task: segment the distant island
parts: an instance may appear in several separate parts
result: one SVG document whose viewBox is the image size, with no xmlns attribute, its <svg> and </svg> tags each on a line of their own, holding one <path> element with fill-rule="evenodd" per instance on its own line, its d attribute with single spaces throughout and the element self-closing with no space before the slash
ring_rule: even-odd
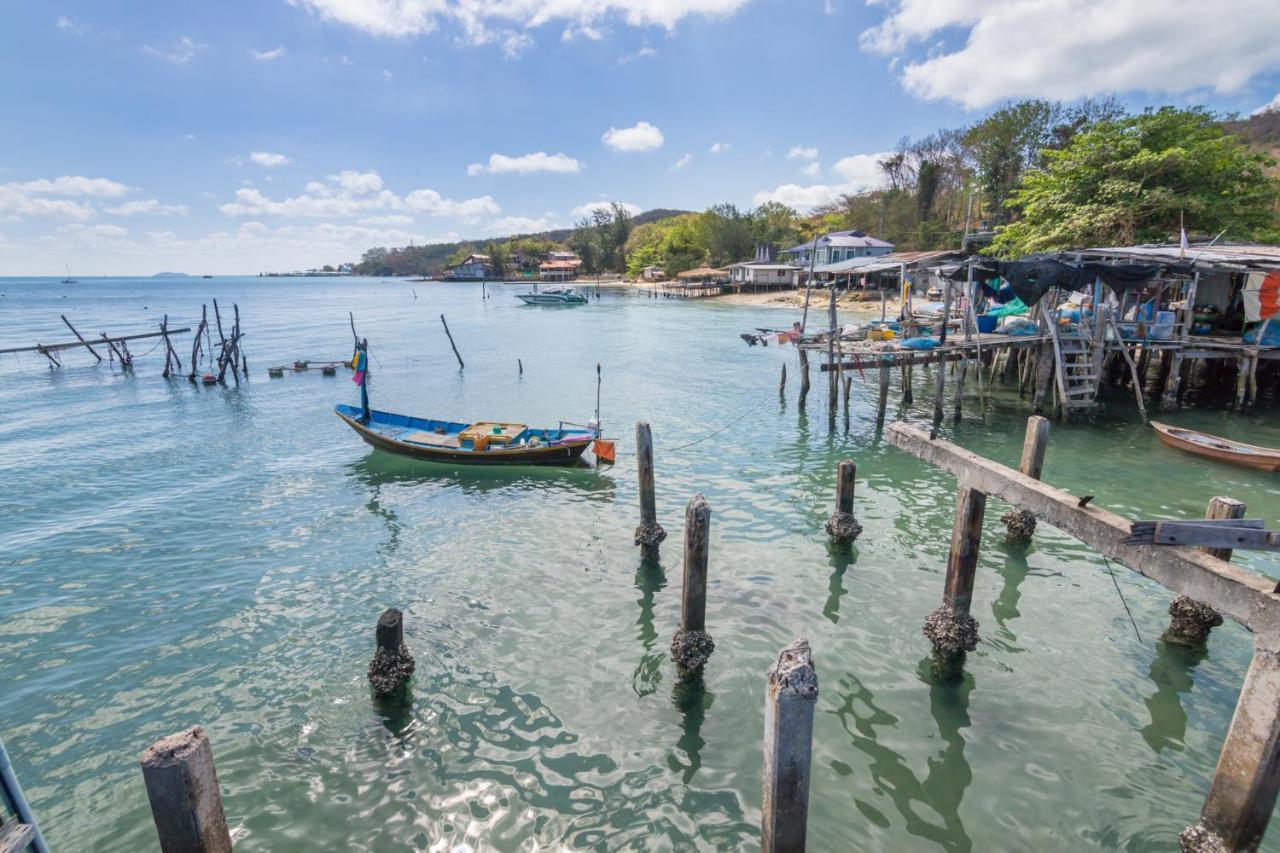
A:
<svg viewBox="0 0 1280 853">
<path fill-rule="evenodd" d="M 153 278 L 191 278 L 194 276 L 180 272 L 158 272 L 151 276 Z"/>
</svg>

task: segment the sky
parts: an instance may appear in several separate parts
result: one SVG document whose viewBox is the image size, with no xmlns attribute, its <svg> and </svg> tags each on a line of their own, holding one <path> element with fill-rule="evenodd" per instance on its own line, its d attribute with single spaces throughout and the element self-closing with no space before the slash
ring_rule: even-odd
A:
<svg viewBox="0 0 1280 853">
<path fill-rule="evenodd" d="M 616 200 L 637 211 L 659 207 L 698 210 L 726 200 L 744 209 L 775 198 L 802 210 L 878 183 L 876 160 L 900 139 L 972 122 L 1011 99 L 1115 95 L 1133 109 L 1168 103 L 1246 114 L 1280 101 L 1280 7 L 1274 0 L 1221 0 L 1210 7 L 1190 0 L 242 0 L 196 3 L 94 0 L 0 0 L 0 276 L 152 274 L 250 274 L 356 261 L 370 247 L 486 238 L 572 225 L 595 205 Z"/>
</svg>

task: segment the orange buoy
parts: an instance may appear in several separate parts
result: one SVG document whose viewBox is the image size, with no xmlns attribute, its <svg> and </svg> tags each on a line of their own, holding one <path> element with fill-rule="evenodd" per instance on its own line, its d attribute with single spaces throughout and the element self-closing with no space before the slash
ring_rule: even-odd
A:
<svg viewBox="0 0 1280 853">
<path fill-rule="evenodd" d="M 217 380 L 215 376 L 211 374 L 204 374 L 202 377 L 203 384 L 207 385 L 211 385 L 216 384 Z"/>
</svg>

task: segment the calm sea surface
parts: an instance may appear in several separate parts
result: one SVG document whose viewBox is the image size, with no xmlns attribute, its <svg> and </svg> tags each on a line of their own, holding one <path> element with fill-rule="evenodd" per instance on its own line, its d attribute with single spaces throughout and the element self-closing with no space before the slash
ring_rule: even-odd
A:
<svg viewBox="0 0 1280 853">
<path fill-rule="evenodd" d="M 797 411 L 794 352 L 745 346 L 737 333 L 791 322 L 787 311 L 612 295 L 571 310 L 522 307 L 510 289 L 360 280 L 217 280 L 84 279 L 78 284 L 0 278 L 0 348 L 68 339 L 63 312 L 86 334 L 150 332 L 162 317 L 194 327 L 203 301 L 240 305 L 252 378 L 237 389 L 162 380 L 163 352 L 139 340 L 133 374 L 73 352 L 53 371 L 35 354 L 0 356 L 0 731 L 54 850 L 147 851 L 156 841 L 137 758 L 154 739 L 198 723 L 208 729 L 238 850 L 751 850 L 758 844 L 764 670 L 794 636 L 811 638 L 820 680 L 809 827 L 812 850 L 1167 850 L 1198 813 L 1252 648 L 1248 632 L 1231 622 L 1215 631 L 1206 657 L 1160 643 L 1169 593 L 1118 565 L 1115 576 L 1142 635 L 1136 636 L 1101 557 L 1044 525 L 1029 551 L 1003 546 L 999 502 L 989 505 L 973 609 L 983 638 L 959 684 L 934 684 L 921 621 L 940 603 L 955 480 L 885 445 L 874 423 L 874 384 L 856 380 L 850 421 L 827 429 L 824 381 L 815 381 L 807 419 Z M 594 412 L 596 362 L 603 364 L 602 421 L 621 440 L 616 468 L 477 470 L 411 462 L 371 451 L 330 410 L 357 397 L 347 373 L 266 375 L 268 365 L 350 357 L 349 310 L 371 347 L 376 407 L 458 420 L 585 421 Z M 1198 517 L 1213 495 L 1233 495 L 1273 524 L 1280 515 L 1280 479 L 1169 451 L 1121 400 L 1097 424 L 1054 428 L 1044 478 L 1131 517 Z M 700 491 L 713 507 L 708 627 L 718 644 L 701 684 L 681 683 L 666 651 L 678 618 L 683 506 Z M 417 664 L 411 709 L 391 718 L 374 709 L 365 676 L 378 614 L 400 606 Z M 660 568 L 642 567 L 631 537 L 638 518 L 632 423 L 653 423 L 660 520 L 669 532 Z M 1017 461 L 1027 409 L 1006 389 L 943 435 L 1009 464 Z M 821 527 L 833 503 L 835 461 L 858 461 L 857 514 L 865 529 L 851 554 L 829 549 Z M 1275 405 L 1244 415 L 1189 408 L 1168 419 L 1263 444 L 1280 445 Z M 917 405 L 896 415 L 924 424 L 931 413 L 930 374 L 917 370 Z M 1280 577 L 1280 560 L 1240 553 L 1237 561 Z M 439 321 L 445 313 L 467 367 L 459 372 Z M 793 375 L 783 404 L 776 385 L 784 358 Z"/>
</svg>

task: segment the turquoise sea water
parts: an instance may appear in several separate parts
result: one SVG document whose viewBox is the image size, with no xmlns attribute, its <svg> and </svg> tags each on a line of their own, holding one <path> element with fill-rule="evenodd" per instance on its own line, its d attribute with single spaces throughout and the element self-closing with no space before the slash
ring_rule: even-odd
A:
<svg viewBox="0 0 1280 853">
<path fill-rule="evenodd" d="M 793 636 L 811 638 L 819 676 L 810 818 L 811 850 L 1167 850 L 1198 813 L 1252 648 L 1248 633 L 1232 622 L 1216 630 L 1203 657 L 1160 643 L 1169 593 L 1117 565 L 1116 577 L 1141 634 L 1136 636 L 1101 558 L 1043 524 L 1029 551 L 1002 545 L 999 502 L 989 504 L 973 609 L 983 638 L 956 685 L 933 680 L 921 621 L 940 603 L 955 481 L 885 445 L 874 424 L 875 383 L 855 379 L 850 419 L 829 430 L 818 374 L 806 417 L 797 412 L 794 352 L 745 347 L 738 332 L 791 323 L 788 311 L 613 295 L 571 310 L 522 307 L 508 289 L 359 280 L 0 280 L 0 348 L 67 339 L 60 312 L 87 334 L 149 331 L 163 314 L 194 327 L 202 302 L 239 303 L 252 379 L 237 389 L 162 380 L 162 354 L 140 340 L 133 374 L 73 353 L 54 371 L 38 355 L 0 356 L 0 469 L 6 488 L 0 526 L 0 731 L 53 849 L 135 851 L 156 846 L 137 757 L 157 737 L 200 723 L 209 733 L 238 850 L 751 850 L 758 844 L 764 670 Z M 384 456 L 365 447 L 330 411 L 357 396 L 346 374 L 266 376 L 267 365 L 350 356 L 349 310 L 371 346 L 376 407 L 458 420 L 585 421 L 595 409 L 595 364 L 603 364 L 602 420 L 620 440 L 618 465 L 600 470 L 455 469 Z M 1172 452 L 1119 400 L 1099 422 L 1054 429 L 1043 477 L 1131 517 L 1199 517 L 1212 495 L 1233 495 L 1274 525 L 1280 515 L 1280 479 Z M 700 684 L 680 681 L 666 651 L 678 618 L 683 506 L 700 491 L 713 507 L 708 626 L 718 645 Z M 417 664 L 411 708 L 389 717 L 374 708 L 364 676 L 379 612 L 400 606 Z M 643 417 L 654 425 L 660 520 L 669 532 L 660 567 L 643 567 L 630 538 L 638 519 L 632 424 Z M 942 435 L 1008 464 L 1017 461 L 1027 409 L 1002 388 Z M 865 529 L 852 553 L 829 549 L 821 527 L 833 503 L 835 461 L 858 461 L 857 514 Z M 1274 402 L 1246 415 L 1191 408 L 1166 419 L 1265 444 L 1280 445 Z M 917 370 L 916 406 L 889 414 L 927 423 L 932 374 Z M 1240 553 L 1237 561 L 1280 577 L 1280 560 Z M 444 312 L 467 365 L 459 372 L 439 323 Z M 785 358 L 792 377 L 780 403 L 778 373 Z"/>
</svg>

